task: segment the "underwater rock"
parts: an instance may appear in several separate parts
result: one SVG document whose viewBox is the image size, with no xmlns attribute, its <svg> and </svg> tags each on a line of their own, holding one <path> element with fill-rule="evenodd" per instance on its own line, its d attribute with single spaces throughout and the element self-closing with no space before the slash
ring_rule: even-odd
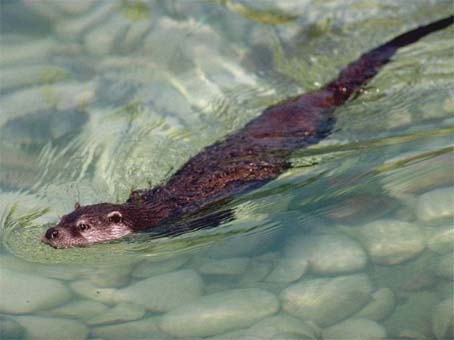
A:
<svg viewBox="0 0 454 340">
<path fill-rule="evenodd" d="M 252 335 L 247 334 L 247 330 L 237 330 L 210 337 L 205 338 L 211 340 L 233 340 L 231 339 L 240 340 L 262 340 L 261 338 L 250 336 Z"/>
<path fill-rule="evenodd" d="M 391 314 L 395 307 L 396 303 L 396 299 L 394 294 L 392 290 L 388 288 L 381 288 L 372 294 L 372 300 L 362 309 L 356 314 L 355 313 L 355 318 L 362 318 L 371 320 L 375 321 L 379 321 L 384 319 Z"/>
<path fill-rule="evenodd" d="M 401 263 L 416 257 L 425 249 L 425 242 L 424 235 L 418 226 L 413 224 L 396 220 L 379 220 L 365 225 L 359 229 L 359 233 L 358 238 L 367 251 L 373 262 L 377 264 L 388 265 L 392 265 Z"/>
<path fill-rule="evenodd" d="M 234 286 L 230 280 L 227 282 L 226 280 L 218 281 L 216 279 L 216 281 L 208 283 L 205 287 L 205 293 L 206 295 L 216 293 L 223 291 L 229 290 L 236 287 L 236 285 Z"/>
<path fill-rule="evenodd" d="M 77 300 L 46 312 L 42 314 L 46 316 L 60 317 L 64 317 L 75 318 L 81 320 L 88 319 L 107 311 L 109 308 L 105 305 L 99 302 L 88 300 Z"/>
<path fill-rule="evenodd" d="M 199 275 L 193 270 L 186 269 L 169 273 L 158 275 L 135 283 L 125 288 L 116 291 L 114 294 L 115 301 L 139 304 L 144 305 L 147 310 L 154 311 L 164 312 L 195 300 L 201 296 L 203 289 L 203 282 Z"/>
<path fill-rule="evenodd" d="M 240 257 L 259 254 L 269 247 L 276 239 L 279 234 L 280 230 L 274 230 L 264 233 L 255 233 L 234 235 L 223 240 L 214 243 L 201 255 L 213 258 L 219 258 Z M 229 223 L 229 228 L 234 228 L 234 230 L 244 230 L 248 228 L 252 225 L 258 225 L 266 222 L 266 216 L 261 215 L 254 218 L 241 218 L 240 220 Z"/>
<path fill-rule="evenodd" d="M 87 280 L 78 280 L 80 281 L 75 281 L 70 284 L 70 288 L 78 295 L 84 298 L 100 302 L 109 304 L 113 304 L 117 302 L 114 297 L 114 296 L 118 289 L 112 288 L 101 288 L 96 286 Z"/>
<path fill-rule="evenodd" d="M 141 305 L 126 303 L 120 303 L 109 310 L 99 315 L 89 319 L 86 323 L 89 325 L 103 325 L 123 322 L 136 320 L 142 318 L 145 314 L 145 308 Z"/>
<path fill-rule="evenodd" d="M 383 323 L 390 338 L 395 338 L 406 337 L 411 334 L 419 334 L 425 339 L 432 338 L 432 328 L 431 311 L 435 305 L 439 302 L 439 298 L 435 292 L 426 290 L 413 293 L 407 294 L 404 299 L 400 300 L 390 317 L 387 318 Z"/>
<path fill-rule="evenodd" d="M 337 223 L 350 225 L 355 224 L 366 223 L 378 219 L 393 210 L 397 206 L 395 200 L 389 197 L 382 195 L 357 194 L 344 198 L 336 198 L 335 202 L 326 204 L 328 205 L 324 209 L 324 215 L 329 219 Z M 341 181 L 343 179 L 336 179 Z"/>
<path fill-rule="evenodd" d="M 454 291 L 454 281 L 448 280 L 439 280 L 439 281 L 436 287 L 435 288 L 441 298 L 447 298 L 451 297 Z"/>
<path fill-rule="evenodd" d="M 286 283 L 290 283 L 298 280 L 306 273 L 308 266 L 308 261 L 295 258 L 288 258 L 284 257 L 279 260 L 277 264 L 272 271 L 266 278 L 266 282 Z"/>
<path fill-rule="evenodd" d="M 67 18 L 56 23 L 54 27 L 56 33 L 66 40 L 74 40 L 82 37 L 86 33 L 92 30 L 96 26 L 101 23 L 109 17 L 115 9 L 117 3 L 113 2 L 99 2 L 95 9 L 91 11 L 86 15 L 77 16 L 73 18 Z"/>
<path fill-rule="evenodd" d="M 52 318 L 32 316 L 21 316 L 15 318 L 21 326 L 25 328 L 27 336 L 27 339 L 54 339 L 58 335 L 67 339 L 75 340 L 80 339 L 86 339 L 88 333 L 88 329 L 82 322 L 60 318 Z"/>
<path fill-rule="evenodd" d="M 387 339 L 386 332 L 383 326 L 374 321 L 369 320 L 365 319 L 351 319 L 342 322 L 330 327 L 323 330 L 322 335 L 324 340 L 327 339 Z"/>
<path fill-rule="evenodd" d="M 321 326 L 326 327 L 346 318 L 361 309 L 370 299 L 370 295 L 373 289 L 369 278 L 363 274 L 358 274 L 354 275 L 342 276 L 332 278 L 307 279 L 292 285 L 282 291 L 280 295 L 283 310 L 292 315 L 307 321 L 310 320 Z"/>
<path fill-rule="evenodd" d="M 448 95 L 447 99 L 446 97 L 443 103 L 443 108 L 446 113 L 449 113 L 454 114 L 454 99 L 452 96 Z"/>
<path fill-rule="evenodd" d="M 116 45 L 119 40 L 126 32 L 129 26 L 129 22 L 124 18 L 119 15 L 113 15 L 105 21 L 86 34 L 84 38 L 84 45 L 87 51 L 96 55 L 109 55 L 114 49 Z"/>
<path fill-rule="evenodd" d="M 261 282 L 270 272 L 272 268 L 272 261 L 262 260 L 256 257 L 249 262 L 249 264 L 241 278 L 239 285 L 242 287 L 253 287 L 257 282 Z"/>
<path fill-rule="evenodd" d="M 170 272 L 174 271 L 182 266 L 190 260 L 190 256 L 176 256 L 171 258 L 160 261 L 156 259 L 150 258 L 151 259 L 146 258 L 136 266 L 132 272 L 132 276 L 136 278 L 145 278 Z"/>
<path fill-rule="evenodd" d="M 83 14 L 85 13 L 93 7 L 96 3 L 97 2 L 89 1 L 72 1 L 68 0 L 66 1 L 56 1 L 58 2 L 51 1 L 48 3 L 52 6 L 54 6 L 66 16 L 71 15 L 71 16 Z"/>
<path fill-rule="evenodd" d="M 4 316 L 0 316 L 0 339 L 20 339 L 24 338 L 24 334 L 25 332 L 24 328 L 17 323 L 13 318 L 11 318 Z"/>
<path fill-rule="evenodd" d="M 83 107 L 91 103 L 95 98 L 94 88 L 92 83 L 87 83 L 67 82 L 26 88 L 1 97 L 0 104 L 2 108 L 2 115 L 0 118 L 0 126 L 2 126 L 12 119 L 16 119 L 36 112 L 45 111 L 60 111 L 75 110 Z"/>
<path fill-rule="evenodd" d="M 454 298 L 448 298 L 437 305 L 434 309 L 432 317 L 432 322 L 433 334 L 439 339 L 450 339 L 454 338 Z"/>
<path fill-rule="evenodd" d="M 137 22 L 133 22 L 129 27 L 122 40 L 119 44 L 120 49 L 129 52 L 133 50 L 137 47 L 141 46 L 142 43 L 146 35 L 150 30 L 152 26 L 149 19 Z"/>
<path fill-rule="evenodd" d="M 261 339 L 272 339 L 274 338 L 279 339 L 278 334 L 291 334 L 297 336 L 297 339 L 320 339 L 321 331 L 316 325 L 309 322 L 305 322 L 301 320 L 285 314 L 281 314 L 263 319 L 248 329 L 247 334 L 254 338 L 255 336 Z"/>
<path fill-rule="evenodd" d="M 416 215 L 417 211 L 416 207 L 419 195 L 444 186 L 452 186 L 452 156 L 448 153 L 430 157 L 426 159 L 421 159 L 417 162 L 411 162 L 412 159 L 421 155 L 421 152 L 412 152 L 405 152 L 394 158 L 388 160 L 384 163 L 394 164 L 396 165 L 400 162 L 404 162 L 412 165 L 401 168 L 397 171 L 392 171 L 385 174 L 382 183 L 385 190 L 392 196 L 400 200 L 403 204 L 408 206 Z"/>
<path fill-rule="evenodd" d="M 240 275 L 244 273 L 247 267 L 249 262 L 249 258 L 243 257 L 230 258 L 222 259 L 213 259 L 205 257 L 196 257 L 193 262 L 194 267 L 200 273 L 206 275 Z"/>
<path fill-rule="evenodd" d="M 171 311 L 164 315 L 160 324 L 160 328 L 165 332 L 171 335 L 179 337 L 190 337 L 207 336 L 221 334 L 230 330 L 248 327 L 264 317 L 274 314 L 279 309 L 279 303 L 276 297 L 272 294 L 264 290 L 250 288 L 252 289 L 236 289 L 204 296 L 200 299 L 182 306 Z"/>
<path fill-rule="evenodd" d="M 128 339 L 154 339 L 158 340 L 167 339 L 168 337 L 160 331 L 158 325 L 157 318 L 151 317 L 142 320 L 122 323 L 113 325 L 94 327 L 91 333 L 92 336 L 97 337 L 104 339 L 117 339 L 121 340 Z"/>
<path fill-rule="evenodd" d="M 22 0 L 21 2 L 25 7 L 28 11 L 29 9 L 32 13 L 33 17 L 42 19 L 51 22 L 55 21 L 61 14 L 56 6 L 53 6 L 51 1 L 45 0 L 38 1 L 30 0 Z"/>
<path fill-rule="evenodd" d="M 79 277 L 85 271 L 76 265 L 72 266 L 68 264 L 63 265 L 57 264 L 44 264 L 27 262 L 16 257 L 7 255 L 0 255 L 0 268 L 27 273 L 35 272 L 42 276 L 53 279 L 64 280 L 73 280 Z M 34 205 L 38 202 L 33 201 L 33 197 L 24 197 L 18 196 L 16 197 L 29 207 Z M 2 202 L 6 202 L 12 198 L 4 195 L 0 195 Z M 46 223 L 46 221 L 38 220 L 37 223 Z"/>
<path fill-rule="evenodd" d="M 18 314 L 36 312 L 34 311 L 48 309 L 60 305 L 68 300 L 71 295 L 69 290 L 59 281 L 42 277 L 16 272 L 6 269 L 0 268 L 0 288 L 1 296 L 0 313 Z"/>
<path fill-rule="evenodd" d="M 418 197 L 416 209 L 417 218 L 425 222 L 444 218 L 450 218 L 454 217 L 454 187 L 447 187 L 433 190 L 425 193 Z"/>
<path fill-rule="evenodd" d="M 0 86 L 0 91 L 9 90 L 34 85 L 43 85 L 43 83 L 52 83 L 63 80 L 69 76 L 69 72 L 63 68 L 58 66 L 42 64 L 44 65 L 23 65 L 16 67 L 10 67 L 2 71 Z"/>
<path fill-rule="evenodd" d="M 47 38 L 43 39 L 36 39 L 16 44 L 2 44 L 2 53 L 0 53 L 0 66 L 6 66 L 9 64 L 16 64 L 27 61 L 31 61 L 35 64 L 39 63 L 39 61 L 43 61 L 56 50 L 58 45 L 56 41 L 52 39 Z"/>
<path fill-rule="evenodd" d="M 125 286 L 128 282 L 130 277 L 131 266 L 129 265 L 117 265 L 113 267 L 100 268 L 96 268 L 88 275 L 87 279 L 94 285 L 101 288 L 107 287 L 116 288 Z"/>
<path fill-rule="evenodd" d="M 427 269 L 412 273 L 409 278 L 407 276 L 408 272 L 403 273 L 402 277 L 405 277 L 405 279 L 400 286 L 400 290 L 409 292 L 421 290 L 428 289 L 432 287 L 436 284 L 438 280 L 436 276 L 433 272 L 432 268 L 427 268 Z"/>
<path fill-rule="evenodd" d="M 210 41 L 209 45 L 213 51 L 219 51 L 222 43 L 221 35 L 204 22 L 197 22 L 193 20 L 174 20 L 169 17 L 162 17 L 156 27 L 156 29 L 151 30 L 145 38 L 143 42 L 143 50 L 146 55 L 153 55 L 153 60 L 167 68 L 181 68 L 189 63 L 190 66 L 195 58 L 195 54 L 206 46 L 206 41 Z M 174 58 L 168 58 L 178 51 L 178 65 L 171 65 L 175 62 Z M 166 39 L 162 37 L 172 36 L 174 39 Z M 195 81 L 200 77 L 190 77 Z M 204 86 L 194 87 L 201 90 Z M 208 57 L 203 60 L 209 62 Z M 192 32 L 189 36 L 186 32 Z M 160 46 L 159 50 L 155 46 Z"/>
<path fill-rule="evenodd" d="M 449 252 L 454 251 L 454 227 L 450 225 L 447 226 L 436 228 L 436 230 L 433 234 L 428 241 L 428 248 L 434 252 L 441 254 L 445 254 Z"/>
<path fill-rule="evenodd" d="M 348 273 L 360 270 L 365 267 L 367 261 L 367 257 L 365 252 L 357 242 L 343 235 L 337 234 L 329 234 L 325 235 L 304 235 L 291 239 L 285 248 L 285 253 L 288 258 L 293 259 L 297 259 L 303 263 L 308 262 L 310 270 L 318 274 L 327 275 Z"/>
<path fill-rule="evenodd" d="M 445 279 L 454 280 L 454 253 L 449 253 L 441 257 L 438 263 L 435 267 L 435 271 L 436 275 Z"/>
</svg>

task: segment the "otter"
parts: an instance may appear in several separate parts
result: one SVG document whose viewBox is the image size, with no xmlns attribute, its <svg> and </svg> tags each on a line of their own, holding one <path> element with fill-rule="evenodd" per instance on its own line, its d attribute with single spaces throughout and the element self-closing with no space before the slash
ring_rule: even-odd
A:
<svg viewBox="0 0 454 340">
<path fill-rule="evenodd" d="M 265 109 L 262 114 L 245 125 L 241 130 L 206 148 L 192 158 L 170 177 L 166 184 L 147 190 L 134 191 L 126 202 L 122 204 L 103 203 L 85 206 L 76 205 L 74 211 L 62 217 L 57 225 L 48 229 L 42 237 L 43 242 L 55 248 L 83 247 L 95 243 L 117 239 L 136 232 L 155 231 L 171 234 L 176 234 L 199 228 L 201 223 L 207 226 L 212 227 L 232 218 L 232 211 L 219 209 L 215 214 L 203 214 L 214 207 L 221 207 L 234 197 L 257 188 L 274 179 L 291 166 L 288 158 L 293 151 L 317 143 L 331 133 L 335 122 L 334 110 L 345 102 L 355 94 L 386 65 L 399 48 L 412 44 L 428 34 L 450 26 L 454 20 L 453 15 L 445 18 L 407 32 L 363 54 L 339 73 L 338 77 L 317 90 L 291 98 Z"/>
</svg>

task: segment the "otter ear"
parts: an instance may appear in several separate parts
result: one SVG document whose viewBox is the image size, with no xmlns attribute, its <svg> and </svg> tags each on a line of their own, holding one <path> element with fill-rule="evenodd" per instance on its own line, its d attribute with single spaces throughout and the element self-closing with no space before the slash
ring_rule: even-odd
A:
<svg viewBox="0 0 454 340">
<path fill-rule="evenodd" d="M 77 210 L 81 208 L 81 206 L 79 202 L 76 202 L 74 206 L 74 209 Z"/>
<path fill-rule="evenodd" d="M 122 219 L 122 217 L 121 213 L 117 211 L 112 211 L 114 212 L 111 212 L 107 215 L 109 222 L 116 223 L 120 223 Z"/>
</svg>

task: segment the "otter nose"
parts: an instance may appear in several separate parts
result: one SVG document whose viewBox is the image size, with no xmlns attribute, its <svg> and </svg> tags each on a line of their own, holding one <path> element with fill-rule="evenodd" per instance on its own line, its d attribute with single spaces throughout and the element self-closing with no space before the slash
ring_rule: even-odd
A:
<svg viewBox="0 0 454 340">
<path fill-rule="evenodd" d="M 59 231 L 57 229 L 53 228 L 49 228 L 46 232 L 45 237 L 49 240 L 51 240 L 57 238 L 59 234 Z"/>
</svg>

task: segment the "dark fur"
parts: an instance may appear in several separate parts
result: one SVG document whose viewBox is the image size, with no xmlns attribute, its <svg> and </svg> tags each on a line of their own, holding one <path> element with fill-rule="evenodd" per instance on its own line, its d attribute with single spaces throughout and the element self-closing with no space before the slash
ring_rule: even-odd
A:
<svg viewBox="0 0 454 340">
<path fill-rule="evenodd" d="M 269 108 L 239 131 L 208 147 L 191 159 L 169 179 L 166 185 L 147 190 L 133 192 L 126 203 L 119 205 L 110 205 L 102 204 L 79 208 L 63 218 L 57 227 L 50 230 L 72 229 L 74 234 L 75 225 L 80 217 L 89 215 L 94 219 L 98 214 L 101 221 L 109 209 L 118 210 L 123 216 L 124 223 L 134 232 L 153 229 L 164 226 L 169 233 L 179 230 L 193 229 L 197 223 L 177 223 L 182 217 L 190 215 L 258 187 L 274 179 L 289 167 L 287 159 L 292 151 L 318 142 L 330 134 L 335 122 L 333 110 L 344 103 L 373 77 L 390 59 L 399 48 L 413 43 L 428 34 L 447 27 L 453 23 L 453 16 L 410 31 L 366 53 L 345 68 L 337 78 L 318 90 L 289 99 Z M 207 221 L 214 225 L 229 217 L 228 211 Z M 51 243 L 48 231 L 42 241 L 58 247 L 57 239 Z M 67 246 L 81 246 L 78 242 Z"/>
</svg>

